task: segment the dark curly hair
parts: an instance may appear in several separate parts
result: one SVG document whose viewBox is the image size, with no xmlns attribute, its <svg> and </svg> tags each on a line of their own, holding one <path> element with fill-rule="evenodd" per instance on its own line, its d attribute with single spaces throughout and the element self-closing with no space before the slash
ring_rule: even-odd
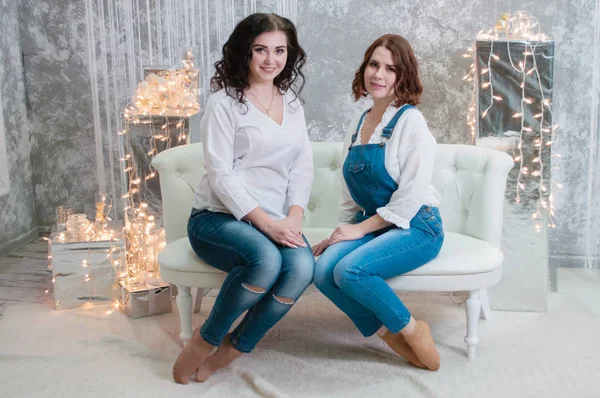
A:
<svg viewBox="0 0 600 398">
<path fill-rule="evenodd" d="M 282 95 L 290 88 L 297 98 L 304 86 L 305 79 L 301 70 L 306 61 L 306 54 L 299 44 L 296 29 L 293 23 L 288 19 L 275 14 L 256 13 L 250 15 L 241 21 L 237 25 L 222 49 L 222 59 L 214 64 L 216 71 L 211 80 L 211 88 L 212 92 L 225 88 L 228 94 L 233 96 L 231 90 L 235 90 L 235 95 L 240 103 L 245 104 L 245 97 L 244 90 L 250 87 L 248 82 L 249 66 L 252 55 L 251 46 L 256 37 L 265 32 L 281 31 L 286 35 L 288 51 L 286 64 L 283 70 L 274 80 L 274 84 Z"/>
<path fill-rule="evenodd" d="M 391 34 L 387 34 L 382 36 L 372 43 L 366 51 L 362 63 L 356 72 L 352 85 L 353 99 L 358 100 L 368 94 L 364 85 L 364 72 L 371 59 L 373 53 L 377 47 L 383 47 L 389 50 L 392 54 L 392 58 L 396 67 L 396 81 L 394 89 L 395 99 L 392 104 L 397 107 L 405 104 L 418 105 L 423 89 L 419 76 L 417 59 L 412 48 L 407 40 L 399 35 Z"/>
</svg>

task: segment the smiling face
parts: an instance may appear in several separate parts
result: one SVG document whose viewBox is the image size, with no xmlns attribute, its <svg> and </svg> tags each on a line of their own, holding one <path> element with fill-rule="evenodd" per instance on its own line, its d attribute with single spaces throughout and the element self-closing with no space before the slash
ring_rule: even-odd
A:
<svg viewBox="0 0 600 398">
<path fill-rule="evenodd" d="M 394 89 L 396 82 L 396 75 L 397 67 L 394 63 L 393 57 L 391 51 L 381 45 L 375 49 L 364 71 L 364 87 L 374 100 L 387 99 L 392 100 L 394 97 Z"/>
<path fill-rule="evenodd" d="M 251 51 L 252 55 L 249 66 L 249 81 L 254 82 L 272 82 L 282 71 L 286 65 L 288 53 L 287 48 L 287 39 L 285 34 L 280 31 L 264 32 L 255 38 L 251 46 Z"/>
</svg>

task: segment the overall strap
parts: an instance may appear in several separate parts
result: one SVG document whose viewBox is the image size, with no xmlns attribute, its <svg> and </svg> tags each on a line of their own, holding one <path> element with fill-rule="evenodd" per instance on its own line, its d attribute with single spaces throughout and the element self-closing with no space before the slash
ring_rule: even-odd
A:
<svg viewBox="0 0 600 398">
<path fill-rule="evenodd" d="M 402 115 L 406 110 L 414 108 L 415 107 L 409 104 L 406 104 L 399 109 L 387 125 L 383 128 L 382 133 L 382 139 L 386 140 L 390 138 L 396 125 L 398 121 Z"/>
<path fill-rule="evenodd" d="M 372 109 L 368 109 L 362 114 L 360 119 L 358 123 L 354 134 L 352 135 L 351 140 L 350 147 L 347 149 L 349 150 L 355 142 L 360 131 L 361 126 L 366 116 L 370 111 Z"/>
</svg>

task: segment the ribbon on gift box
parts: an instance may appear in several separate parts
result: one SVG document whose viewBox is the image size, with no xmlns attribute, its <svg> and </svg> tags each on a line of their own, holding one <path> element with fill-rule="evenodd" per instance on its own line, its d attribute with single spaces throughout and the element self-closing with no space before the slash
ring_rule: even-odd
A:
<svg viewBox="0 0 600 398">
<path fill-rule="evenodd" d="M 144 296 L 136 297 L 142 301 L 148 301 L 149 309 L 148 315 L 154 315 L 155 311 L 156 297 L 164 291 L 170 288 L 166 286 L 152 286 L 146 283 L 146 287 L 148 287 L 148 294 Z"/>
<path fill-rule="evenodd" d="M 159 311 L 165 312 L 158 308 L 157 302 L 159 295 L 165 291 L 169 290 L 170 286 L 164 282 L 160 281 L 159 280 L 160 286 L 147 283 L 142 283 L 138 285 L 128 286 L 121 280 L 118 287 L 122 301 L 122 307 L 127 313 L 127 309 L 129 309 L 133 318 L 139 318 L 138 314 L 134 313 L 134 300 L 148 302 L 148 313 L 141 316 L 149 316 L 156 315 L 158 310 Z"/>
</svg>

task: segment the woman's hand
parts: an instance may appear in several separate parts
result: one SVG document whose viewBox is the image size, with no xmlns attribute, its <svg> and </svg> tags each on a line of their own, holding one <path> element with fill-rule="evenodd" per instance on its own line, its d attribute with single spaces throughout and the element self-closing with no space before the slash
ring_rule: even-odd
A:
<svg viewBox="0 0 600 398">
<path fill-rule="evenodd" d="M 366 233 L 359 224 L 345 224 L 337 227 L 332 234 L 330 238 L 322 241 L 316 245 L 312 247 L 312 251 L 314 256 L 318 256 L 322 254 L 325 250 L 329 246 L 342 241 L 352 240 L 356 240 L 362 238 Z"/>
<path fill-rule="evenodd" d="M 314 256 L 320 256 L 325 250 L 329 245 L 329 239 L 325 239 L 316 245 L 312 247 L 312 251 Z"/>
<path fill-rule="evenodd" d="M 298 234 L 302 235 L 302 216 L 294 215 L 289 214 L 288 217 L 283 220 L 292 230 Z"/>
<path fill-rule="evenodd" d="M 260 208 L 256 207 L 243 218 L 265 234 L 273 241 L 284 246 L 294 248 L 307 246 L 303 239 L 301 230 L 302 224 L 302 214 L 296 208 L 288 218 L 281 220 L 275 220 L 268 215 Z M 297 206 L 290 206 L 294 208 Z"/>
<path fill-rule="evenodd" d="M 360 224 L 345 224 L 337 227 L 332 234 L 328 241 L 329 245 L 332 245 L 344 241 L 356 240 L 360 239 L 365 236 L 366 232 L 361 226 Z"/>
<path fill-rule="evenodd" d="M 303 239 L 301 229 L 299 229 L 297 223 L 291 219 L 287 218 L 282 220 L 274 220 L 270 222 L 263 228 L 263 232 L 270 238 L 277 243 L 278 243 L 287 247 L 295 248 L 300 247 L 306 247 L 306 244 Z"/>
</svg>

